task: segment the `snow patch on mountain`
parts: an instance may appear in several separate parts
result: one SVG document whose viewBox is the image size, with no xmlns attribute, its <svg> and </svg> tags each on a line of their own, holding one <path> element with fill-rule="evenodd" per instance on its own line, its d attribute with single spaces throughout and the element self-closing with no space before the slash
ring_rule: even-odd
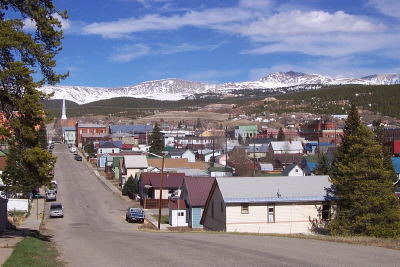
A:
<svg viewBox="0 0 400 267">
<path fill-rule="evenodd" d="M 384 74 L 372 75 L 360 78 L 334 78 L 317 74 L 306 74 L 298 72 L 290 71 L 272 73 L 264 77 L 257 81 L 253 81 L 233 83 L 214 84 L 176 79 L 175 78 L 144 82 L 137 85 L 111 88 L 99 87 L 71 86 L 45 86 L 39 89 L 46 93 L 54 93 L 52 99 L 65 99 L 81 104 L 118 97 L 124 97 L 145 98 L 161 100 L 169 100 L 174 101 L 198 94 L 213 93 L 226 93 L 235 90 L 255 90 L 259 89 L 268 90 L 279 92 L 283 88 L 290 88 L 294 89 L 304 85 L 306 89 L 314 89 L 326 85 L 362 84 L 367 85 L 379 85 L 400 84 L 400 74 Z"/>
</svg>

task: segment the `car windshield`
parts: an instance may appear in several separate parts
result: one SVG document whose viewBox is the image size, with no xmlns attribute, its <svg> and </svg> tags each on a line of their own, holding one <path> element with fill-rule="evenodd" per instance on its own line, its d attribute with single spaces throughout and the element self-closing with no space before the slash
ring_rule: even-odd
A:
<svg viewBox="0 0 400 267">
<path fill-rule="evenodd" d="M 62 209 L 62 205 L 60 204 L 52 204 L 51 207 L 51 209 Z"/>
<path fill-rule="evenodd" d="M 138 208 L 131 208 L 130 207 L 129 212 L 142 212 L 142 209 Z"/>
</svg>

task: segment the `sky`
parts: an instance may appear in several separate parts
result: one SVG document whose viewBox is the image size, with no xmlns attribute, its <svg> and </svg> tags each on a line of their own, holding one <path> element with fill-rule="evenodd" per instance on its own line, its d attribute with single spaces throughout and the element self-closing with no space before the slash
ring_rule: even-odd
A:
<svg viewBox="0 0 400 267">
<path fill-rule="evenodd" d="M 338 77 L 359 77 L 380 73 L 400 73 L 400 0 L 394 0 L 266 0 L 184 0 L 180 1 L 166 0 L 54 0 L 55 5 L 62 10 L 67 10 L 69 18 L 62 21 L 64 33 L 63 49 L 57 57 L 57 70 L 61 72 L 69 71 L 71 76 L 60 83 L 64 85 L 74 85 L 108 87 L 133 85 L 144 81 L 173 78 L 216 83 L 257 80 L 272 72 L 292 70 L 307 73 L 316 73 Z M 33 26 L 26 22 L 27 29 Z"/>
</svg>

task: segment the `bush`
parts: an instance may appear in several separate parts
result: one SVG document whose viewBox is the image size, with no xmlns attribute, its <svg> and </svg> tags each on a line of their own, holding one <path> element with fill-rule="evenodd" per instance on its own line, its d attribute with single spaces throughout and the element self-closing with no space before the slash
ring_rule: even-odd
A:
<svg viewBox="0 0 400 267">
<path fill-rule="evenodd" d="M 135 194 L 139 193 L 138 192 L 138 187 L 137 183 L 132 176 L 130 176 L 124 185 L 122 189 L 122 194 L 125 195 L 129 196 L 132 199 L 134 199 Z"/>
</svg>

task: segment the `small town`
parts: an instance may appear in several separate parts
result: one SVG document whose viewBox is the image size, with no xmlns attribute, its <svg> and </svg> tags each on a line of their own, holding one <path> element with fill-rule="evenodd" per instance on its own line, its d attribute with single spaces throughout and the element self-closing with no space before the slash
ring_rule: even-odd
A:
<svg viewBox="0 0 400 267">
<path fill-rule="evenodd" d="M 396 3 L 358 0 L 353 3 L 308 3 L 304 1 L 240 0 L 233 3 L 206 1 L 202 4 L 167 0 L 116 1 L 112 6 L 106 1 L 92 2 L 93 13 L 87 18 L 81 12 L 90 10 L 86 4 L 39 0 L 35 1 L 0 1 L 0 265 L 6 266 L 400 266 L 400 254 L 400 78 L 398 61 L 385 59 L 394 47 L 385 40 L 396 40 L 400 6 Z M 378 41 L 370 33 L 380 34 L 381 42 L 359 48 L 360 43 Z"/>
</svg>

